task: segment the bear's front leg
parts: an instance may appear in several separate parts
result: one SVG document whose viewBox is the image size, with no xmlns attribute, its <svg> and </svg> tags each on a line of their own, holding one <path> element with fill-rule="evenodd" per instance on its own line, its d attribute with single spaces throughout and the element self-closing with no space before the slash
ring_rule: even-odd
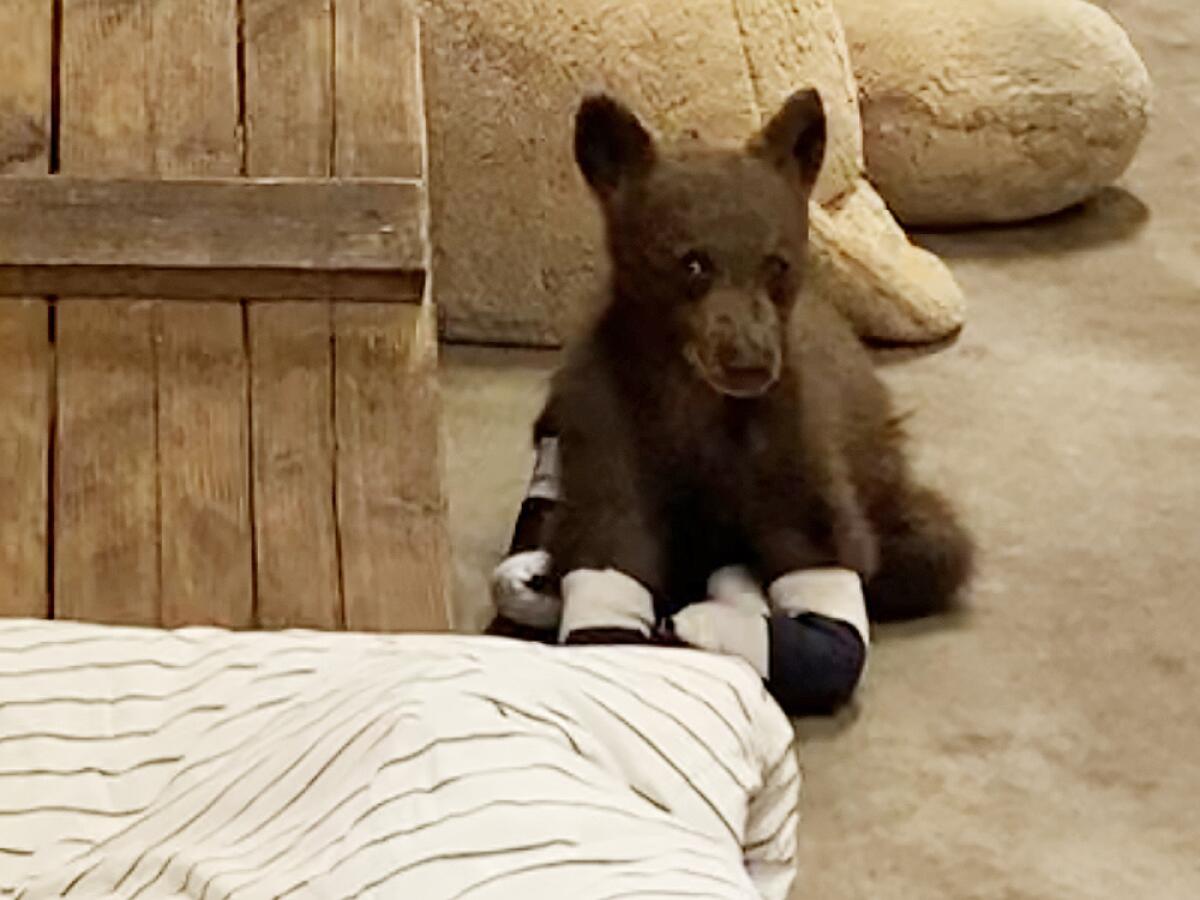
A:
<svg viewBox="0 0 1200 900">
<path fill-rule="evenodd" d="M 862 585 L 878 570 L 879 541 L 844 467 L 837 456 L 826 455 L 803 466 L 797 464 L 798 453 L 784 459 L 776 458 L 753 479 L 756 486 L 742 511 L 743 528 L 749 540 L 761 580 L 766 587 L 773 613 L 793 617 L 810 612 L 852 625 L 866 643 L 868 636 Z"/>
<path fill-rule="evenodd" d="M 757 478 L 758 490 L 744 500 L 741 513 L 742 527 L 754 553 L 760 574 L 767 583 L 791 572 L 820 567 L 839 567 L 855 572 L 865 580 L 874 574 L 879 564 L 879 546 L 875 531 L 848 478 L 806 477 L 799 472 Z"/>
<path fill-rule="evenodd" d="M 857 490 L 846 476 L 831 486 L 832 495 L 829 502 L 832 525 L 833 543 L 839 565 L 856 573 L 865 581 L 873 577 L 880 567 L 880 548 L 875 529 L 860 501 Z"/>
<path fill-rule="evenodd" d="M 876 531 L 857 488 L 840 437 L 845 430 L 838 417 L 836 402 L 821 379 L 814 378 L 783 392 L 765 405 L 751 441 L 741 508 L 742 527 L 757 552 L 763 577 L 770 580 L 800 569 L 834 566 L 851 570 L 865 580 L 873 576 L 879 565 L 880 549 Z"/>
<path fill-rule="evenodd" d="M 637 462 L 637 448 L 622 421 L 606 416 L 594 404 L 581 421 L 566 424 L 560 436 L 563 495 L 546 543 L 561 585 L 563 607 L 558 639 L 563 643 L 608 643 L 645 642 L 651 638 L 656 620 L 654 597 L 662 592 L 665 580 L 666 537 L 654 497 L 646 495 Z"/>
</svg>

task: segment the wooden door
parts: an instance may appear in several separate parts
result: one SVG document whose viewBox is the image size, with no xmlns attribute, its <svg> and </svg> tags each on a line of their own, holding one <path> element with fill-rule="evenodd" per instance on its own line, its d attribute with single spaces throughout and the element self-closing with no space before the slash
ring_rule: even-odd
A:
<svg viewBox="0 0 1200 900">
<path fill-rule="evenodd" d="M 0 29 L 18 53 L 0 83 L 0 501 L 0 614 L 142 624 L 433 630 L 448 627 L 448 556 L 425 183 L 425 143 L 418 18 L 403 0 L 7 0 L 0 7 Z"/>
</svg>

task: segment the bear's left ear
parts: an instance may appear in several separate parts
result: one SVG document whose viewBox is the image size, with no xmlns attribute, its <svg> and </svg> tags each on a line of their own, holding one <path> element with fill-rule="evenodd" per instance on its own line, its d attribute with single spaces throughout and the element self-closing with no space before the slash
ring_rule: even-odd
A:
<svg viewBox="0 0 1200 900">
<path fill-rule="evenodd" d="M 748 146 L 749 152 L 770 163 L 801 188 L 805 194 L 811 191 L 817 179 L 824 157 L 826 142 L 826 119 L 822 101 L 818 92 L 813 87 L 798 91 L 790 96 L 760 132 L 751 139 Z"/>
</svg>

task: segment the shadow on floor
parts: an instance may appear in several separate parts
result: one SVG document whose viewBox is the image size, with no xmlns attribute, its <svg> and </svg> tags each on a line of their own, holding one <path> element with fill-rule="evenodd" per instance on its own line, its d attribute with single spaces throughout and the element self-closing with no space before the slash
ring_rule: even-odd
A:
<svg viewBox="0 0 1200 900">
<path fill-rule="evenodd" d="M 1127 240 L 1135 236 L 1150 220 L 1150 209 L 1137 197 L 1122 187 L 1107 187 L 1088 201 L 1048 217 L 1014 225 L 995 225 L 955 231 L 925 231 L 912 234 L 913 241 L 948 260 L 1024 258 L 1041 255 L 1059 255 L 1102 247 Z"/>
</svg>

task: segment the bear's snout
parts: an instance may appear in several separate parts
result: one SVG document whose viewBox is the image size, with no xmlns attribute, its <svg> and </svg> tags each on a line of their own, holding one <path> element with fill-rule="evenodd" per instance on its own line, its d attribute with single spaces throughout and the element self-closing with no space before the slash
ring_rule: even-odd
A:
<svg viewBox="0 0 1200 900">
<path fill-rule="evenodd" d="M 736 396 L 755 396 L 766 392 L 778 378 L 777 355 L 772 348 L 759 342 L 740 342 L 721 345 L 717 351 L 717 386 L 722 392 Z"/>
<path fill-rule="evenodd" d="M 687 351 L 687 357 L 704 381 L 722 395 L 745 398 L 761 396 L 771 389 L 779 379 L 782 367 L 782 352 L 779 321 L 768 301 L 755 297 L 725 295 L 710 297 L 698 311 L 699 322 Z"/>
</svg>

